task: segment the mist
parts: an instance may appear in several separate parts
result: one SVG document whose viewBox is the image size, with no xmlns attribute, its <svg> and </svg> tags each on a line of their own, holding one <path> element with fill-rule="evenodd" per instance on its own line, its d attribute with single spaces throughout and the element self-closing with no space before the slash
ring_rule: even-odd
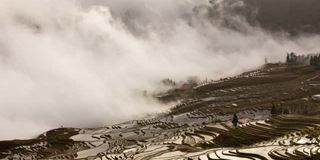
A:
<svg viewBox="0 0 320 160">
<path fill-rule="evenodd" d="M 26 1 L 14 0 L 1 0 L 0 5 L 0 112 L 0 139 L 31 138 L 47 130 L 62 126 L 73 127 L 96 127 L 132 119 L 145 114 L 166 111 L 171 105 L 161 104 L 150 96 L 143 96 L 142 91 L 153 93 L 164 89 L 158 82 L 165 78 L 170 78 L 178 81 L 186 79 L 191 76 L 196 76 L 202 79 L 218 79 L 222 77 L 231 76 L 263 65 L 265 57 L 271 62 L 283 61 L 286 51 L 294 51 L 300 53 L 318 52 L 319 35 L 288 38 L 285 33 L 273 34 L 256 27 L 250 26 L 244 18 L 231 12 L 232 7 L 240 7 L 244 4 L 239 1 L 227 6 L 220 1 L 210 3 L 206 0 L 65 0 L 30 0 Z M 226 20 L 233 23 L 232 28 L 225 25 Z M 212 16 L 216 12 L 221 15 Z"/>
</svg>

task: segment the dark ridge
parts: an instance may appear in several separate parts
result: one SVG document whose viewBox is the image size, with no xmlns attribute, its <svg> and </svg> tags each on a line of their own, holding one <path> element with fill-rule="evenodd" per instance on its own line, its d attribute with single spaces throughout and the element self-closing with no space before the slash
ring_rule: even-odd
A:
<svg viewBox="0 0 320 160">
<path fill-rule="evenodd" d="M 255 17 L 256 22 L 252 22 L 254 21 L 248 16 L 253 16 L 247 14 L 248 20 L 251 24 L 255 23 L 259 25 L 263 28 L 272 31 L 284 31 L 289 33 L 292 35 L 297 35 L 301 33 L 306 33 L 310 34 L 315 33 L 320 33 L 320 0 L 242 0 L 247 4 L 247 8 L 254 6 L 257 10 Z"/>
</svg>

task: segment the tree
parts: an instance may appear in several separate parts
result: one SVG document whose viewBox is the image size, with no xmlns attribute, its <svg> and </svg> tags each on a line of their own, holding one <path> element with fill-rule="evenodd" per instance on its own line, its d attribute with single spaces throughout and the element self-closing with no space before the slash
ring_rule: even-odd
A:
<svg viewBox="0 0 320 160">
<path fill-rule="evenodd" d="M 275 104 L 272 103 L 271 114 L 273 116 L 277 114 L 276 112 L 276 108 Z"/>
<path fill-rule="evenodd" d="M 236 114 L 237 113 L 234 113 L 232 122 L 234 127 L 237 127 L 238 122 L 238 118 Z"/>
<path fill-rule="evenodd" d="M 310 58 L 310 65 L 314 65 L 314 57 L 312 55 Z"/>
<path fill-rule="evenodd" d="M 191 84 L 196 85 L 200 82 L 199 78 L 195 76 L 192 76 L 187 79 L 187 83 Z"/>
<path fill-rule="evenodd" d="M 289 114 L 289 111 L 286 107 L 283 111 L 283 114 Z"/>
<path fill-rule="evenodd" d="M 264 60 L 266 65 L 267 63 L 268 65 L 268 60 L 266 56 Z"/>
</svg>

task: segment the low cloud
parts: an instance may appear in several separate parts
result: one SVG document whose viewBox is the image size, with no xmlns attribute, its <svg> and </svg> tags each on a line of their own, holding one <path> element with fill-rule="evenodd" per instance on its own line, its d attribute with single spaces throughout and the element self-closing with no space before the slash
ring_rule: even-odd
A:
<svg viewBox="0 0 320 160">
<path fill-rule="evenodd" d="M 230 19 L 236 21 L 237 25 L 230 28 L 222 25 L 221 16 L 213 18 L 211 14 L 215 4 L 210 3 L 205 0 L 181 0 L 177 1 L 167 0 L 101 0 L 97 1 L 57 0 L 30 0 L 26 1 L 14 0 L 2 0 L 0 7 L 0 89 L 0 128 L 2 128 L 0 139 L 29 138 L 49 129 L 61 126 L 84 127 L 94 127 L 123 121 L 135 118 L 139 115 L 167 110 L 169 106 L 162 105 L 150 97 L 145 97 L 141 93 L 145 90 L 151 93 L 161 89 L 157 82 L 165 78 L 171 78 L 177 80 L 183 80 L 191 76 L 197 76 L 203 79 L 207 78 L 216 79 L 241 73 L 263 64 L 266 56 L 272 63 L 282 60 L 286 51 L 295 51 L 304 53 L 317 51 L 319 36 L 301 36 L 294 39 L 289 39 L 284 36 L 274 36 L 260 29 L 249 25 L 240 16 Z M 236 31 L 237 26 L 244 28 Z"/>
</svg>

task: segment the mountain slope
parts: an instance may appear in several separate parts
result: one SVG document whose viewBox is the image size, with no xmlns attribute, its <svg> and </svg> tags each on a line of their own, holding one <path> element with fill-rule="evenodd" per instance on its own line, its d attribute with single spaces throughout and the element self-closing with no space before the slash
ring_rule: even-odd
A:
<svg viewBox="0 0 320 160">
<path fill-rule="evenodd" d="M 320 71 L 310 66 L 278 64 L 268 64 L 258 70 L 247 72 L 237 76 L 203 84 L 190 89 L 172 90 L 158 99 L 164 102 L 176 100 L 181 102 L 168 113 L 159 115 L 152 118 L 131 121 L 115 125 L 89 129 L 61 128 L 49 131 L 32 140 L 17 140 L 0 142 L 0 158 L 13 159 L 112 159 L 232 159 L 316 159 L 320 157 L 319 137 L 320 133 L 320 120 L 318 116 L 320 112 L 319 103 L 313 96 L 320 92 L 319 83 Z M 235 112 L 238 119 L 238 127 L 234 127 L 232 120 Z"/>
</svg>

